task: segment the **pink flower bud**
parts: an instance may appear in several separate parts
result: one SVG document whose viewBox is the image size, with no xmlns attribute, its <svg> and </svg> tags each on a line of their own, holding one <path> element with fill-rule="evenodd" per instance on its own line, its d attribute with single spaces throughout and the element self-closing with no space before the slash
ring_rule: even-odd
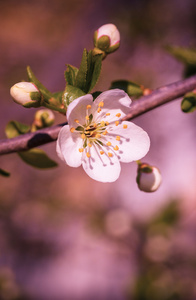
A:
<svg viewBox="0 0 196 300">
<path fill-rule="evenodd" d="M 102 26 L 95 32 L 94 37 L 94 43 L 95 47 L 104 51 L 107 53 L 109 53 L 113 52 L 119 48 L 120 42 L 120 34 L 117 28 L 114 24 L 106 24 Z"/>
</svg>

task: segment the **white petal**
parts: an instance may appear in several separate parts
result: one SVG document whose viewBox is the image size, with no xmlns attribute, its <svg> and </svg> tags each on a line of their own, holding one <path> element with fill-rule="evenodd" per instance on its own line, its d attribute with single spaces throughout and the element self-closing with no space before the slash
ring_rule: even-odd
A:
<svg viewBox="0 0 196 300">
<path fill-rule="evenodd" d="M 76 122 L 73 120 L 79 120 L 79 123 L 83 125 L 85 124 L 86 110 L 86 106 L 90 104 L 91 106 L 93 103 L 93 98 L 91 94 L 87 94 L 76 99 L 71 103 L 70 103 L 68 107 L 66 116 L 67 116 L 68 123 L 70 126 L 71 127 L 76 127 Z"/>
<path fill-rule="evenodd" d="M 150 145 L 150 140 L 148 134 L 140 127 L 131 122 L 125 121 L 124 121 L 117 126 L 110 126 L 110 130 L 108 127 L 108 133 L 106 136 L 108 140 L 110 140 L 113 146 L 117 145 L 119 148 L 119 150 L 115 152 L 117 153 L 120 161 L 128 163 L 129 162 L 135 161 L 140 159 L 146 155 L 149 149 Z M 116 141 L 116 136 L 120 136 L 120 141 Z M 127 128 L 123 128 L 123 125 L 127 125 Z"/>
<path fill-rule="evenodd" d="M 113 157 L 108 157 L 107 153 L 110 152 L 107 148 L 103 149 L 106 152 L 102 155 L 98 152 L 103 148 L 98 146 L 94 145 L 89 149 L 85 149 L 85 153 L 83 153 L 82 165 L 86 173 L 93 179 L 102 182 L 113 182 L 118 179 L 121 169 L 119 161 L 115 153 L 113 151 Z M 86 155 L 87 150 L 90 154 L 91 156 L 89 159 Z"/>
<path fill-rule="evenodd" d="M 129 96 L 123 91 L 119 89 L 111 89 L 113 90 L 109 90 L 102 93 L 95 99 L 92 112 L 94 117 L 94 120 L 104 120 L 110 122 L 119 119 L 123 118 L 130 110 L 131 100 Z M 100 102 L 104 102 L 104 106 L 102 107 L 100 112 L 97 111 L 98 107 L 98 106 Z M 115 115 L 119 113 L 121 113 L 120 118 Z M 106 113 L 110 113 L 110 115 L 106 117 Z"/>
<path fill-rule="evenodd" d="M 60 159 L 64 160 L 67 164 L 68 165 L 72 167 L 79 167 L 81 164 L 82 157 L 82 153 L 79 152 L 79 148 L 81 148 L 83 142 L 80 136 L 77 132 L 71 133 L 70 130 L 69 125 L 64 125 L 60 131 L 58 136 L 56 149 L 58 156 L 59 154 Z"/>
</svg>

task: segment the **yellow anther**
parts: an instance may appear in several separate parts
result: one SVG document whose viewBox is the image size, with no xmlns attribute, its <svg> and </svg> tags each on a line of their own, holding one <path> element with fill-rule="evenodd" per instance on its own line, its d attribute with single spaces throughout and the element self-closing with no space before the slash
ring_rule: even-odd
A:
<svg viewBox="0 0 196 300">
<path fill-rule="evenodd" d="M 82 140 L 83 139 L 85 139 L 85 134 L 83 132 L 81 135 Z"/>
<path fill-rule="evenodd" d="M 77 119 L 73 120 L 77 123 L 79 123 L 79 120 Z"/>
<path fill-rule="evenodd" d="M 85 117 L 87 121 L 88 119 L 89 121 L 89 116 L 88 115 Z"/>
<path fill-rule="evenodd" d="M 119 141 L 120 141 L 120 136 L 116 136 L 116 140 Z"/>
<path fill-rule="evenodd" d="M 105 122 L 104 121 L 100 121 L 102 122 L 100 123 L 103 128 L 105 126 Z"/>
<path fill-rule="evenodd" d="M 114 151 L 115 149 L 116 151 L 120 149 L 119 148 L 117 145 L 114 147 Z"/>
<path fill-rule="evenodd" d="M 116 117 L 120 117 L 121 115 L 121 113 L 117 113 L 116 116 Z"/>
<path fill-rule="evenodd" d="M 99 102 L 98 106 L 101 107 L 105 106 L 104 105 L 104 102 L 102 101 L 100 102 Z"/>
<path fill-rule="evenodd" d="M 97 110 L 98 113 L 101 112 L 101 109 L 100 106 Z"/>
<path fill-rule="evenodd" d="M 110 114 L 111 113 L 106 113 L 106 116 L 109 116 Z"/>
<path fill-rule="evenodd" d="M 104 153 L 103 149 L 102 151 L 101 149 L 100 154 L 103 155 Z"/>
<path fill-rule="evenodd" d="M 70 132 L 72 132 L 72 134 L 75 130 L 75 128 L 73 126 L 71 129 L 70 127 Z"/>
<path fill-rule="evenodd" d="M 110 152 L 108 152 L 108 156 L 111 157 L 113 157 L 113 154 Z"/>
<path fill-rule="evenodd" d="M 92 144 L 90 143 L 88 143 L 88 147 L 92 147 Z"/>
<path fill-rule="evenodd" d="M 97 126 L 96 122 L 95 124 L 94 122 L 93 127 L 96 128 Z"/>
<path fill-rule="evenodd" d="M 83 148 L 79 148 L 79 152 L 83 152 L 85 150 Z"/>
<path fill-rule="evenodd" d="M 111 146 L 111 142 L 107 142 L 106 144 L 107 146 Z"/>
<path fill-rule="evenodd" d="M 106 129 L 102 134 L 105 135 L 108 133 Z"/>
<path fill-rule="evenodd" d="M 124 124 L 123 127 L 125 130 L 127 128 L 127 124 Z"/>
<path fill-rule="evenodd" d="M 96 138 L 100 138 L 101 136 L 101 134 L 96 134 Z"/>
<path fill-rule="evenodd" d="M 119 121 L 115 121 L 115 125 L 118 126 L 119 125 Z"/>
<path fill-rule="evenodd" d="M 89 130 L 90 128 L 90 126 L 88 126 L 87 125 L 86 130 Z"/>
<path fill-rule="evenodd" d="M 86 109 L 90 109 L 91 107 L 91 105 L 87 105 L 86 108 Z"/>
<path fill-rule="evenodd" d="M 107 122 L 106 120 L 105 125 L 107 125 L 108 127 L 109 123 L 108 120 Z"/>
<path fill-rule="evenodd" d="M 89 159 L 91 156 L 89 152 L 87 152 L 86 155 Z"/>
</svg>

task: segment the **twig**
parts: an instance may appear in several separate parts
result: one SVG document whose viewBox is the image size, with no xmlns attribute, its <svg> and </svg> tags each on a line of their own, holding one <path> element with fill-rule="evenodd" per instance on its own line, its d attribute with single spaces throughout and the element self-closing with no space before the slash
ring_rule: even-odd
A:
<svg viewBox="0 0 196 300">
<path fill-rule="evenodd" d="M 184 95 L 186 93 L 195 89 L 196 87 L 196 75 L 187 79 L 173 83 L 155 90 L 148 96 L 144 96 L 134 102 L 131 106 L 130 113 L 122 120 L 130 120 L 144 113 L 173 100 Z M 58 125 L 22 135 L 12 139 L 8 139 L 0 140 L 0 153 L 1 155 L 15 152 L 27 150 L 41 145 L 55 141 L 62 126 L 66 124 L 66 123 Z"/>
</svg>

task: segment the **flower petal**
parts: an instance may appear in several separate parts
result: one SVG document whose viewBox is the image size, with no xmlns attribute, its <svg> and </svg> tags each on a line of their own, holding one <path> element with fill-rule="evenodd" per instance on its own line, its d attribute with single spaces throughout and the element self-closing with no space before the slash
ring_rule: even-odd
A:
<svg viewBox="0 0 196 300">
<path fill-rule="evenodd" d="M 113 182 L 118 179 L 121 169 L 119 161 L 115 153 L 113 152 L 111 157 L 110 157 L 106 154 L 108 154 L 107 148 L 104 149 L 99 146 L 95 145 L 94 145 L 89 149 L 85 149 L 82 160 L 82 165 L 86 173 L 93 179 L 102 182 Z M 104 150 L 105 153 L 102 155 L 100 154 L 99 150 Z M 86 154 L 87 150 L 91 156 L 87 158 Z"/>
<path fill-rule="evenodd" d="M 59 157 L 61 159 L 66 162 L 68 166 L 74 167 L 78 167 L 81 165 L 82 157 L 82 153 L 79 152 L 79 148 L 83 147 L 82 146 L 82 139 L 81 139 L 79 134 L 74 132 L 75 133 L 71 133 L 70 130 L 69 125 L 64 125 L 66 126 L 63 126 L 59 133 L 58 137 L 57 142 L 56 150 Z"/>
<path fill-rule="evenodd" d="M 108 131 L 107 139 L 110 140 L 113 146 L 117 145 L 119 148 L 119 150 L 115 152 L 117 153 L 120 161 L 126 163 L 138 160 L 144 157 L 147 153 L 149 149 L 150 145 L 150 140 L 148 134 L 140 127 L 131 122 L 125 121 L 124 121 L 117 126 L 111 126 L 107 129 Z M 120 137 L 120 141 L 116 139 L 117 136 Z"/>
<path fill-rule="evenodd" d="M 67 116 L 68 123 L 70 127 L 76 127 L 76 123 L 75 121 L 76 119 L 80 122 L 79 123 L 83 125 L 85 123 L 86 111 L 86 106 L 90 104 L 91 106 L 93 103 L 93 98 L 91 94 L 87 94 L 76 99 L 72 102 L 70 103 L 68 107 L 66 116 Z"/>
<path fill-rule="evenodd" d="M 119 118 L 115 115 L 117 114 L 121 114 L 120 115 L 120 119 L 124 117 L 130 110 L 131 100 L 129 96 L 122 90 L 118 89 L 113 89 L 104 92 L 99 95 L 95 100 L 93 104 L 93 110 L 92 112 L 95 120 L 97 121 L 97 119 L 101 120 L 102 119 L 109 122 L 114 121 Z M 100 106 L 101 110 L 99 113 L 98 107 L 101 102 L 103 102 L 103 107 L 101 107 Z M 111 115 L 106 116 L 106 113 L 108 113 Z"/>
</svg>

